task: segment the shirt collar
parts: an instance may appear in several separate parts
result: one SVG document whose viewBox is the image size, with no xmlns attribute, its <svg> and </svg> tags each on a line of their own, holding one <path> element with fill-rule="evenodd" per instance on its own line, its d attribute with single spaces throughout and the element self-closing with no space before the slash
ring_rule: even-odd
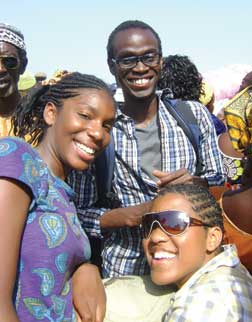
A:
<svg viewBox="0 0 252 322">
<path fill-rule="evenodd" d="M 233 267 L 237 266 L 240 262 L 239 258 L 238 258 L 236 246 L 232 244 L 228 244 L 230 245 L 222 245 L 221 248 L 221 253 L 216 256 L 209 261 L 204 266 L 191 276 L 189 280 L 183 285 L 181 289 L 193 287 L 192 286 L 197 283 L 201 276 L 206 274 L 207 273 L 214 271 L 220 267 L 223 266 L 229 267 Z"/>
</svg>

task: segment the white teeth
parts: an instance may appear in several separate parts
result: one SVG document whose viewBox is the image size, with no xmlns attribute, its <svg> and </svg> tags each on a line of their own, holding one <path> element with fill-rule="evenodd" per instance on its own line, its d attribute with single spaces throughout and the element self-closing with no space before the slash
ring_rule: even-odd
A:
<svg viewBox="0 0 252 322">
<path fill-rule="evenodd" d="M 133 81 L 135 82 L 135 83 L 139 85 L 142 85 L 148 83 L 149 79 L 137 79 Z"/>
<path fill-rule="evenodd" d="M 95 153 L 95 150 L 92 149 L 88 147 L 87 146 L 80 143 L 76 142 L 77 147 L 84 152 L 89 154 L 92 155 Z"/>
<path fill-rule="evenodd" d="M 175 257 L 176 257 L 176 255 L 172 253 L 164 252 L 156 252 L 155 254 L 154 252 L 153 258 L 156 259 L 171 259 Z"/>
</svg>

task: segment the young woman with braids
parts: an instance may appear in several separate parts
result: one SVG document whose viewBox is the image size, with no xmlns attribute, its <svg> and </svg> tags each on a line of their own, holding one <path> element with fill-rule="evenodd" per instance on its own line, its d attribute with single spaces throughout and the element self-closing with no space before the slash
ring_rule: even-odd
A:
<svg viewBox="0 0 252 322">
<path fill-rule="evenodd" d="M 0 287 L 0 316 L 2 322 L 67 321 L 76 321 L 74 309 L 78 312 L 80 321 L 102 321 L 105 310 L 105 293 L 97 269 L 88 263 L 90 256 L 90 245 L 85 232 L 81 229 L 73 202 L 73 191 L 65 182 L 65 178 L 71 169 L 84 171 L 109 142 L 115 114 L 115 104 L 109 89 L 105 83 L 96 77 L 75 72 L 65 76 L 55 84 L 38 87 L 33 90 L 13 116 L 14 134 L 23 137 L 29 134 L 32 146 L 19 138 L 6 137 L 0 140 Z M 98 288 L 98 299 L 94 298 Z"/>
<path fill-rule="evenodd" d="M 223 222 L 221 210 L 214 198 L 209 192 L 207 188 L 190 184 L 174 184 L 163 188 L 153 203 L 151 212 L 143 216 L 142 224 L 143 236 L 143 245 L 146 256 L 151 269 L 151 277 L 154 283 L 161 285 L 176 284 L 178 289 L 170 301 L 170 306 L 163 321 L 167 322 L 186 321 L 200 322 L 205 321 L 224 321 L 235 322 L 240 321 L 247 322 L 251 321 L 252 307 L 252 278 L 244 266 L 240 263 L 235 246 L 230 244 L 222 246 L 223 234 Z"/>
</svg>

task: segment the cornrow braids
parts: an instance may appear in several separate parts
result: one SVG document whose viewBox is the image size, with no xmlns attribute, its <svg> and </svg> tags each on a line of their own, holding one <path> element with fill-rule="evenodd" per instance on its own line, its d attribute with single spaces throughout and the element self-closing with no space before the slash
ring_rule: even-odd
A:
<svg viewBox="0 0 252 322">
<path fill-rule="evenodd" d="M 44 120 L 43 114 L 46 104 L 50 102 L 54 104 L 58 109 L 62 107 L 63 103 L 63 100 L 74 97 L 79 95 L 78 90 L 82 88 L 104 90 L 113 98 L 112 92 L 107 84 L 102 80 L 93 75 L 83 74 L 78 72 L 74 72 L 63 76 L 59 81 L 52 85 L 40 85 L 30 90 L 30 91 L 17 108 L 12 118 L 12 127 L 14 135 L 24 138 L 30 143 L 36 146 L 40 143 L 47 128 L 47 125 Z"/>
<path fill-rule="evenodd" d="M 137 20 L 129 20 L 123 22 L 116 27 L 111 33 L 108 39 L 107 48 L 107 60 L 110 61 L 113 57 L 114 59 L 114 41 L 115 37 L 118 32 L 130 29 L 138 28 L 141 29 L 146 29 L 151 31 L 157 40 L 158 42 L 159 52 L 162 56 L 162 49 L 161 40 L 158 34 L 151 26 L 144 22 Z"/>
<path fill-rule="evenodd" d="M 195 64 L 190 60 L 188 56 L 176 55 L 169 55 L 163 59 L 163 66 L 160 80 L 157 87 L 161 90 L 167 88 L 171 89 L 174 98 L 177 99 L 199 101 L 200 94 L 202 93 L 202 77 L 197 68 Z"/>
<path fill-rule="evenodd" d="M 219 226 L 224 233 L 224 227 L 223 222 L 222 211 L 219 205 L 214 198 L 207 188 L 199 185 L 191 184 L 172 184 L 168 185 L 161 189 L 157 197 L 165 195 L 169 193 L 176 193 L 181 195 L 185 197 L 192 205 L 193 210 L 199 215 L 203 222 L 210 224 L 212 226 Z"/>
</svg>

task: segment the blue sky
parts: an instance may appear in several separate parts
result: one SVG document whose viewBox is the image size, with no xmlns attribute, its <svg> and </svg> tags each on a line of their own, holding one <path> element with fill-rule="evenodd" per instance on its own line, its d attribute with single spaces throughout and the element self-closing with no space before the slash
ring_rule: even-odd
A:
<svg viewBox="0 0 252 322">
<path fill-rule="evenodd" d="M 1 5 L 1 21 L 17 26 L 24 33 L 29 60 L 28 70 L 33 73 L 40 71 L 46 72 L 49 77 L 57 69 L 77 70 L 84 73 L 92 73 L 109 82 L 113 82 L 113 77 L 110 73 L 106 63 L 106 45 L 109 34 L 120 22 L 130 19 L 142 20 L 150 24 L 159 34 L 162 41 L 164 55 L 175 54 L 188 55 L 202 73 L 231 64 L 252 64 L 251 20 L 252 12 L 252 1 L 222 0 L 201 1 L 197 0 L 192 1 L 146 0 L 94 0 L 90 1 L 80 0 L 4 0 Z"/>
</svg>

